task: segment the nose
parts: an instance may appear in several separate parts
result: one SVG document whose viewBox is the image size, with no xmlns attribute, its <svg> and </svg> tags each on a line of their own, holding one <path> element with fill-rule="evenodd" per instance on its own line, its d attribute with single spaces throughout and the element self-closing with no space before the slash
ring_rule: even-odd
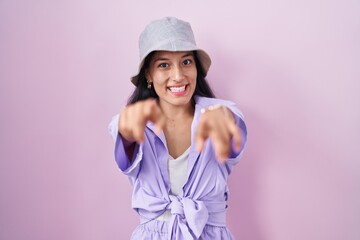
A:
<svg viewBox="0 0 360 240">
<path fill-rule="evenodd" d="M 180 67 L 182 66 L 175 65 L 172 70 L 172 80 L 176 82 L 181 82 L 184 78 L 184 72 L 182 68 Z"/>
</svg>

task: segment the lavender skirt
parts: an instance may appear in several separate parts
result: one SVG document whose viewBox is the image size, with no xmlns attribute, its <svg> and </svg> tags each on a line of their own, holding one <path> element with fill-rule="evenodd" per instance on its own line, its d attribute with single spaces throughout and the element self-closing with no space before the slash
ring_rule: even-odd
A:
<svg viewBox="0 0 360 240">
<path fill-rule="evenodd" d="M 134 231 L 132 235 L 131 240 L 168 240 L 168 222 L 156 220 L 152 220 L 152 221 L 139 225 Z M 234 238 L 230 232 L 226 227 L 222 227 L 209 225 L 206 225 L 201 236 L 200 236 L 199 240 L 234 240 Z M 189 240 L 187 239 L 171 239 L 174 240 Z"/>
</svg>

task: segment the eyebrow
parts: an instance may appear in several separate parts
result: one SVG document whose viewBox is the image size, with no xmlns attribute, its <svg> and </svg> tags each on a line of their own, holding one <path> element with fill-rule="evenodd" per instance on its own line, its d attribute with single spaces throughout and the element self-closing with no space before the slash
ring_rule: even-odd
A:
<svg viewBox="0 0 360 240">
<path fill-rule="evenodd" d="M 154 62 L 159 61 L 163 61 L 170 60 L 168 58 L 164 57 L 161 57 L 154 59 Z M 188 53 L 184 54 L 181 58 L 189 57 L 190 56 L 194 56 L 194 54 L 192 53 Z"/>
</svg>

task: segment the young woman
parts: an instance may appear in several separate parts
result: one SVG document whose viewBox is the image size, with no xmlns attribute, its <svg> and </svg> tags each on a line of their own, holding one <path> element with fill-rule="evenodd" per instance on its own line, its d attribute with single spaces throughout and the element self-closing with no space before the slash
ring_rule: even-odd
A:
<svg viewBox="0 0 360 240">
<path fill-rule="evenodd" d="M 141 224 L 133 231 L 132 240 L 150 239 L 234 239 L 225 224 L 228 192 L 227 181 L 233 166 L 238 162 L 244 148 L 247 133 L 242 114 L 234 103 L 216 98 L 205 80 L 211 61 L 207 53 L 197 47 L 190 24 L 174 17 L 167 17 L 150 23 L 141 34 L 139 42 L 140 52 L 140 60 L 139 73 L 131 79 L 136 88 L 127 105 L 121 112 L 113 118 L 109 126 L 109 130 L 115 141 L 115 159 L 121 171 L 128 176 L 133 186 L 132 206 L 140 216 Z"/>
</svg>

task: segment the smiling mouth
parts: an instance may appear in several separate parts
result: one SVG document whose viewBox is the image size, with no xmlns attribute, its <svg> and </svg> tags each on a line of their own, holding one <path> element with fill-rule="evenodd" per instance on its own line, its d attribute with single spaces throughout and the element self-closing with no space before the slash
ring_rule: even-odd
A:
<svg viewBox="0 0 360 240">
<path fill-rule="evenodd" d="M 174 87 L 168 87 L 169 90 L 174 93 L 179 93 L 185 91 L 185 90 L 188 85 L 182 85 L 184 86 Z"/>
</svg>

